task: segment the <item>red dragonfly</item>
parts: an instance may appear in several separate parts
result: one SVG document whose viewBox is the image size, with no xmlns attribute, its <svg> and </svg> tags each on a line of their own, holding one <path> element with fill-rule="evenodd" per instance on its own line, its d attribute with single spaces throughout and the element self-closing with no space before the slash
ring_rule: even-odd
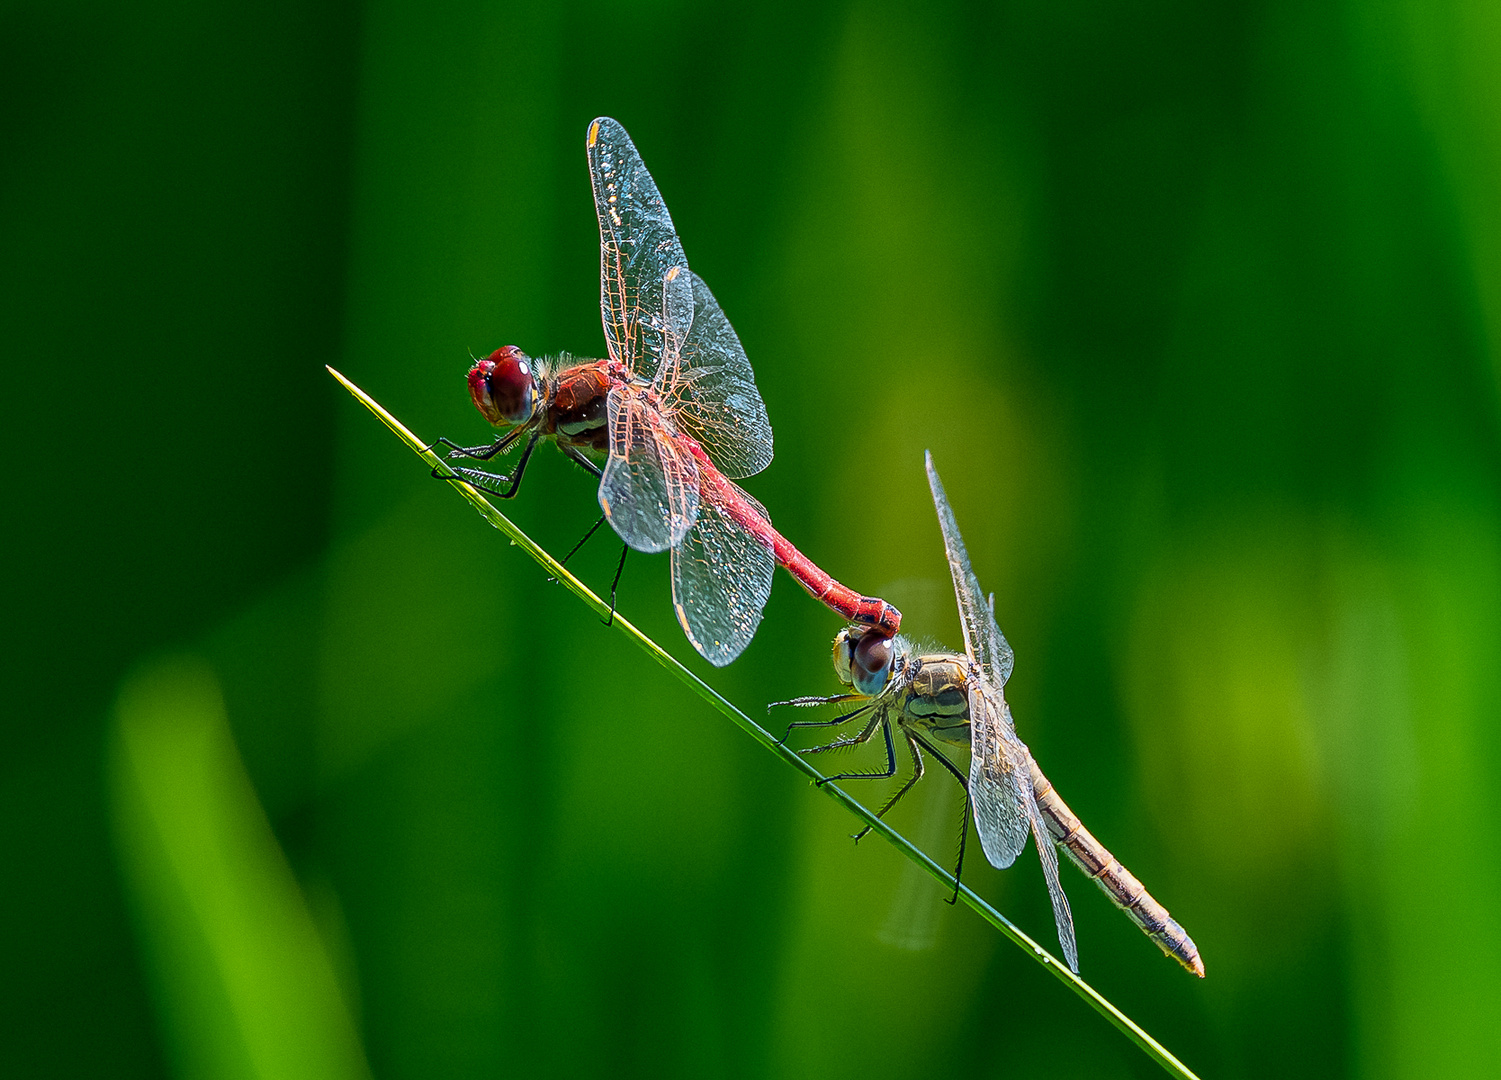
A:
<svg viewBox="0 0 1501 1080">
<path fill-rule="evenodd" d="M 514 470 L 509 476 L 465 466 L 451 472 L 482 490 L 503 498 L 515 496 L 531 452 L 541 438 L 551 438 L 566 455 L 600 478 L 599 501 L 605 516 L 628 547 L 649 553 L 670 550 L 674 608 L 689 641 L 715 666 L 734 661 L 753 637 L 769 595 L 774 566 L 781 565 L 808 591 L 848 621 L 888 637 L 898 631 L 901 613 L 882 599 L 862 596 L 837 582 L 777 532 L 762 505 L 732 481 L 764 470 L 773 457 L 771 428 L 751 367 L 737 335 L 704 282 L 691 271 L 663 199 L 624 128 L 611 118 L 599 118 L 588 128 L 587 153 L 601 237 L 601 308 L 609 359 L 535 361 L 513 345 L 500 348 L 468 371 L 468 386 L 476 407 L 493 424 L 511 428 L 493 444 L 465 448 L 443 439 L 451 459 L 490 460 L 526 440 Z M 587 455 L 592 451 L 607 454 L 603 469 Z"/>
</svg>

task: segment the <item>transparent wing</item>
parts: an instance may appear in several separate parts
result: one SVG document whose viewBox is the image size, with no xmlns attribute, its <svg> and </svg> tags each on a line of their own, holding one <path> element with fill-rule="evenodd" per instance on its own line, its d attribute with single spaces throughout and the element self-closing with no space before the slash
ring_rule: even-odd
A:
<svg viewBox="0 0 1501 1080">
<path fill-rule="evenodd" d="M 1013 669 L 1014 655 L 994 619 L 993 596 L 987 600 L 974 572 L 930 453 L 924 455 L 927 473 L 944 540 L 970 660 L 979 670 L 969 690 L 972 747 L 970 788 L 977 828 L 988 860 L 1000 869 L 1011 865 L 1024 847 L 1029 829 L 1033 836 L 1049 891 L 1062 951 L 1071 971 L 1078 972 L 1077 949 L 1070 908 L 1059 878 L 1057 852 L 1037 805 L 1031 781 L 1031 754 L 1015 734 L 1014 724 L 1001 688 Z"/>
<path fill-rule="evenodd" d="M 676 546 L 691 529 L 699 511 L 699 473 L 696 461 L 659 430 L 660 419 L 642 400 L 638 387 L 615 385 L 608 394 L 609 456 L 599 488 L 599 502 L 614 529 L 631 548 L 654 553 Z"/>
<path fill-rule="evenodd" d="M 714 666 L 726 666 L 738 656 L 754 636 L 770 593 L 775 564 L 771 553 L 731 517 L 720 501 L 701 503 L 695 525 L 672 553 L 672 579 L 674 606 L 681 625 L 695 648 Z M 725 482 L 751 510 L 765 518 L 765 509 L 748 494 Z"/>
<path fill-rule="evenodd" d="M 1008 734 L 1021 756 L 1020 772 L 1024 778 L 1025 803 L 1032 833 L 1049 892 L 1061 949 L 1072 972 L 1078 973 L 1077 943 L 1070 908 L 1059 877 L 1059 863 L 1055 845 L 1035 799 L 1031 776 L 1033 765 L 1029 752 L 1014 734 Z M 1009 706 L 1003 705 L 1008 733 L 1015 731 L 1009 713 Z"/>
<path fill-rule="evenodd" d="M 925 453 L 925 461 L 930 487 L 942 532 L 959 608 L 966 649 L 985 677 L 1000 688 L 1010 676 L 1014 665 L 1014 655 L 998 626 L 972 568 L 963 542 L 930 453 Z"/>
<path fill-rule="evenodd" d="M 656 376 L 651 385 L 659 400 L 666 400 L 669 388 L 679 382 L 684 344 L 692 330 L 695 318 L 694 285 L 695 276 L 682 265 L 669 268 L 661 284 L 661 324 L 663 337 L 660 361 Z"/>
<path fill-rule="evenodd" d="M 1070 908 L 1059 878 L 1059 868 L 1058 857 L 1045 823 L 1036 807 L 1035 800 L 1031 804 L 1031 827 L 1048 887 L 1061 949 L 1070 970 L 1077 974 L 1079 969 L 1076 939 Z"/>
<path fill-rule="evenodd" d="M 672 267 L 687 267 L 687 262 L 667 209 L 656 186 L 624 128 L 614 120 L 603 117 L 592 122 L 587 136 L 587 152 L 601 239 L 601 305 L 604 330 L 611 358 L 627 365 L 634 374 L 645 381 L 653 381 L 664 355 L 664 331 L 660 301 L 663 279 Z"/>
<path fill-rule="evenodd" d="M 685 269 L 683 275 L 691 291 L 692 308 L 691 325 L 675 363 L 663 365 L 657 378 L 677 428 L 695 438 L 723 474 L 734 479 L 757 474 L 771 462 L 773 454 L 771 426 L 749 362 L 739 339 L 705 282 Z"/>
<path fill-rule="evenodd" d="M 1026 808 L 1033 799 L 1026 753 L 1010 728 L 1009 715 L 997 692 L 973 679 L 969 691 L 971 730 L 970 793 L 977 830 L 988 861 L 997 868 L 1005 869 L 1015 861 L 1025 846 L 1030 824 Z"/>
</svg>

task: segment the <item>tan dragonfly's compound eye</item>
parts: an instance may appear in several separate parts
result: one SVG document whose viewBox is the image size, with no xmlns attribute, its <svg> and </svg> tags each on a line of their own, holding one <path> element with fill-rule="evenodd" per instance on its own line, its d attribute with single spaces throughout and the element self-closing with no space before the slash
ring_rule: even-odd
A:
<svg viewBox="0 0 1501 1080">
<path fill-rule="evenodd" d="M 851 666 L 854 645 L 858 638 L 858 631 L 853 632 L 847 628 L 837 633 L 833 646 L 833 661 L 838 679 L 845 685 L 853 685 Z"/>
<path fill-rule="evenodd" d="M 853 684 L 861 693 L 874 696 L 884 688 L 890 676 L 893 656 L 892 638 L 868 632 L 855 644 L 851 665 L 854 678 Z"/>
</svg>

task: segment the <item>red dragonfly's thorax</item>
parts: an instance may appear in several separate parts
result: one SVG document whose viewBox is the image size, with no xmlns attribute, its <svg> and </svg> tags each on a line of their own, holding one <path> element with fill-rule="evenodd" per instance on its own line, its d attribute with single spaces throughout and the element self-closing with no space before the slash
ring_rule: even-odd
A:
<svg viewBox="0 0 1501 1080">
<path fill-rule="evenodd" d="M 611 384 L 607 368 L 611 361 L 599 360 L 570 366 L 553 376 L 547 389 L 549 397 L 544 420 L 544 433 L 554 436 L 559 443 L 601 451 L 608 450 L 608 418 L 607 397 Z"/>
</svg>

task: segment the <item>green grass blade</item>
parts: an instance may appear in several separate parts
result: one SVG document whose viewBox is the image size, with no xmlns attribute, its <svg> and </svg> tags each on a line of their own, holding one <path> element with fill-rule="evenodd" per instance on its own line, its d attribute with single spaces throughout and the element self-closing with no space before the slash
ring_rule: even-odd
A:
<svg viewBox="0 0 1501 1080">
<path fill-rule="evenodd" d="M 966 886 L 958 884 L 958 896 L 983 919 L 1024 950 L 1173 1075 L 1198 1080 L 1194 1073 L 1144 1030 L 1078 976 Z M 822 774 L 804 758 L 786 746 L 694 674 L 617 612 L 612 624 L 663 667 L 772 754 L 813 781 L 823 780 Z M 601 617 L 609 617 L 609 606 L 526 535 L 472 486 L 456 479 L 450 483 L 491 525 L 500 530 Z M 818 788 L 927 872 L 950 894 L 957 888 L 954 876 L 835 784 L 825 783 Z M 433 468 L 447 467 L 425 444 L 369 396 L 330 366 L 330 374 Z"/>
</svg>

